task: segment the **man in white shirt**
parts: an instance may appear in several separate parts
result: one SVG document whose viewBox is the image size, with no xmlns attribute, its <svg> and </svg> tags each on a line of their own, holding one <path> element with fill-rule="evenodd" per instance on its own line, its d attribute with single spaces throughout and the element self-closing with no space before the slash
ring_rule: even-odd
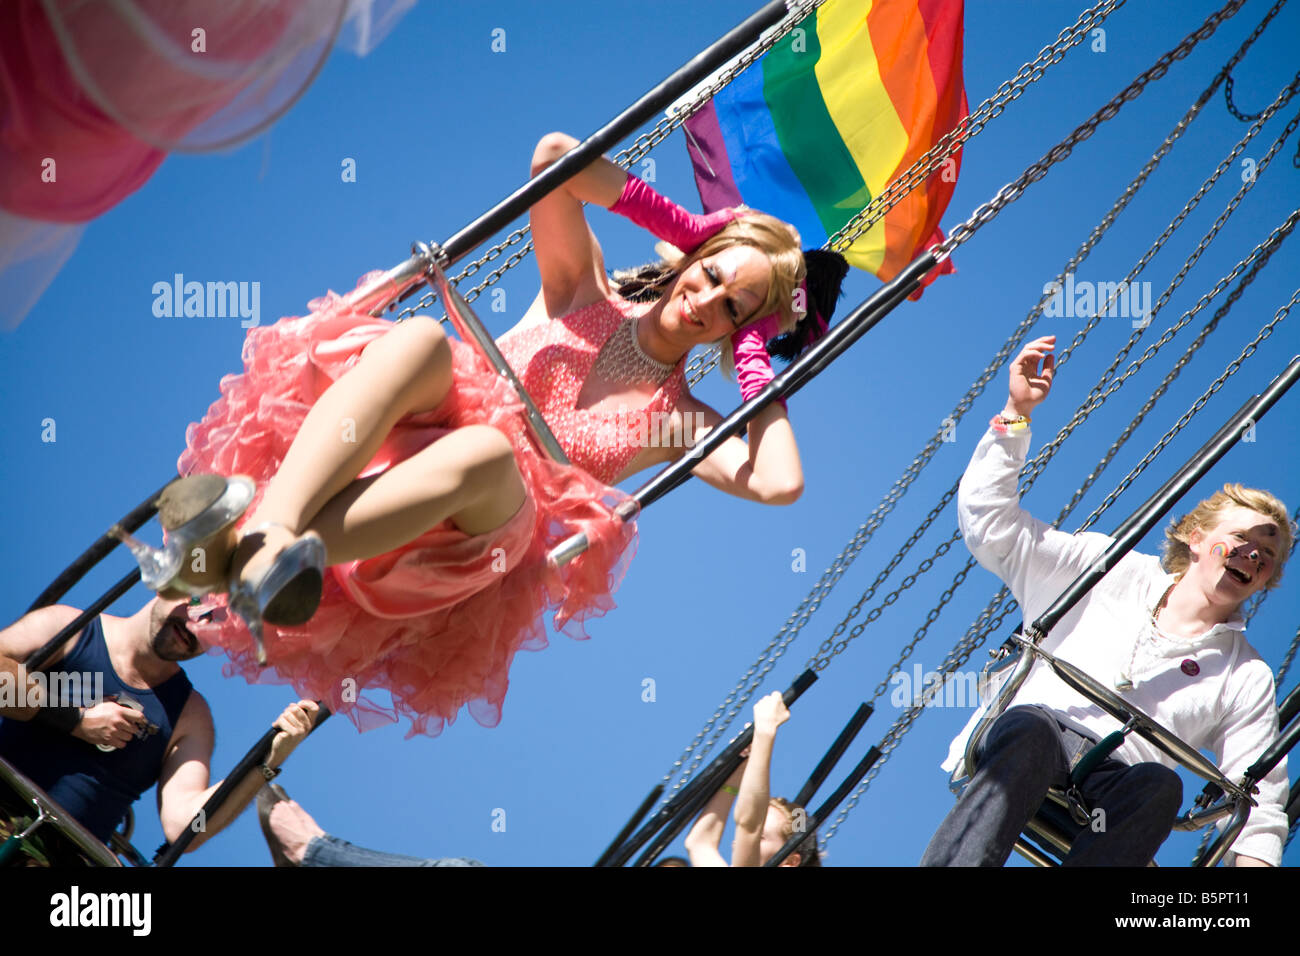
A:
<svg viewBox="0 0 1300 956">
<path fill-rule="evenodd" d="M 1167 530 L 1164 559 L 1130 552 L 1048 634 L 1041 647 L 1099 679 L 1194 748 L 1210 751 L 1226 777 L 1235 781 L 1278 735 L 1272 671 L 1247 642 L 1239 606 L 1255 592 L 1278 585 L 1294 532 L 1286 507 L 1268 492 L 1227 484 Z M 1069 771 L 1097 740 L 1120 728 L 1120 723 L 1067 686 L 1040 661 L 981 743 L 972 780 L 927 847 L 922 866 L 1001 866 L 1051 786 L 1066 787 Z M 1028 622 L 1037 618 L 1112 542 L 1105 534 L 1059 532 L 1019 508 L 1018 477 L 1029 449 L 1029 413 L 1048 396 L 1053 376 L 1054 335 L 1031 341 L 1011 365 L 1009 400 L 978 446 L 959 488 L 959 522 L 972 555 L 1010 587 Z M 1182 790 L 1173 760 L 1135 733 L 1086 779 L 1081 788 L 1084 801 L 1104 827 L 1084 826 L 1064 862 L 1068 865 L 1146 865 L 1169 834 L 1181 806 Z M 1287 826 L 1283 808 L 1289 777 L 1283 760 L 1259 783 L 1258 804 L 1233 846 L 1236 865 L 1279 865 Z M 945 770 L 958 767 L 981 710 L 952 744 Z"/>
</svg>

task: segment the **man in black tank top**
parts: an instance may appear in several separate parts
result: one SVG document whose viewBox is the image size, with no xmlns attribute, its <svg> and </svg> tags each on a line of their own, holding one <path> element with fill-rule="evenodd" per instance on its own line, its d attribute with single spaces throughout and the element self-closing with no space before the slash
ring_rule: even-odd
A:
<svg viewBox="0 0 1300 956">
<path fill-rule="evenodd" d="M 215 732 L 209 705 L 190 683 L 179 664 L 203 652 L 189 625 L 191 614 L 209 613 L 184 601 L 155 598 L 129 618 L 101 615 L 62 647 L 40 674 L 29 674 L 21 663 L 79 615 L 79 610 L 59 604 L 34 611 L 0 633 L 0 757 L 36 783 L 96 837 L 106 843 L 134 801 L 157 782 L 160 820 L 167 841 L 175 841 L 219 784 L 208 783 Z M 265 765 L 250 772 L 192 842 L 190 852 L 234 820 L 310 730 L 319 708 L 305 699 L 286 708 L 275 723 L 280 728 Z M 6 819 L 23 810 L 5 786 L 0 796 L 0 834 L 7 835 Z"/>
</svg>

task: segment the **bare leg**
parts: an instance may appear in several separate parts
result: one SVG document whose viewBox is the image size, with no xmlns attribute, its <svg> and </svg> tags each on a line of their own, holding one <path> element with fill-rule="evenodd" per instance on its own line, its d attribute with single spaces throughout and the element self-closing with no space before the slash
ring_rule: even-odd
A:
<svg viewBox="0 0 1300 956">
<path fill-rule="evenodd" d="M 323 537 L 330 564 L 372 558 L 407 543 L 448 518 L 469 535 L 491 531 L 506 523 L 524 503 L 526 491 L 507 438 L 489 426 L 468 426 L 452 432 L 419 453 L 376 476 L 352 482 L 320 511 L 307 527 Z"/>
<path fill-rule="evenodd" d="M 286 526 L 287 530 L 275 528 L 245 538 L 236 554 L 234 572 L 241 574 L 258 574 L 295 535 L 302 533 L 325 504 L 350 484 L 376 452 L 396 422 L 406 414 L 431 410 L 444 399 L 451 385 L 451 351 L 440 326 L 428 317 L 417 317 L 397 325 L 366 348 L 358 364 L 327 389 L 311 409 L 248 526 L 255 527 L 267 521 Z"/>
</svg>

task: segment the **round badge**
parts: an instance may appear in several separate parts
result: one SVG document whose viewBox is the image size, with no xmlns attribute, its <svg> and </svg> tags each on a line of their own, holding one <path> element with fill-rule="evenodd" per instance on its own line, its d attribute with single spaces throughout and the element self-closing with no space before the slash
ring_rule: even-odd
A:
<svg viewBox="0 0 1300 956">
<path fill-rule="evenodd" d="M 1199 674 L 1200 667 L 1193 659 L 1184 659 L 1181 664 L 1181 670 L 1186 674 L 1190 676 L 1195 676 Z"/>
</svg>

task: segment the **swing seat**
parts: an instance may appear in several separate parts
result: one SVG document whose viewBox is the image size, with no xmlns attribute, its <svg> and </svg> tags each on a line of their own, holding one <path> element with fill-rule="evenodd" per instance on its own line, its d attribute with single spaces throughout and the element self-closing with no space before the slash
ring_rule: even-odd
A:
<svg viewBox="0 0 1300 956">
<path fill-rule="evenodd" d="M 991 725 L 1004 713 L 1036 662 L 1041 660 L 1070 687 L 1120 722 L 1123 729 L 1107 736 L 1084 755 L 1072 771 L 1069 791 L 1053 787 L 1013 848 L 1037 866 L 1059 866 L 1086 823 L 1074 814 L 1079 811 L 1086 817 L 1087 809 L 1071 792 L 1122 743 L 1129 732 L 1136 732 L 1189 771 L 1203 778 L 1223 795 L 1213 806 L 1203 807 L 1204 797 L 1175 822 L 1173 830 L 1195 830 L 1228 815 L 1232 818 L 1214 843 L 1196 859 L 1196 866 L 1214 866 L 1220 861 L 1246 823 L 1254 800 L 1246 790 L 1228 780 L 1211 761 L 1142 711 L 1069 662 L 1061 660 L 1017 632 L 997 653 L 996 672 L 1015 667 L 969 738 L 963 762 L 954 773 L 950 786 L 959 797 L 976 770 L 975 752 Z"/>
<path fill-rule="evenodd" d="M 66 857 L 76 857 L 87 866 L 123 867 L 122 861 L 43 790 L 7 761 L 0 759 L 0 787 L 4 792 L 4 804 L 36 810 L 36 821 L 24 831 L 29 834 L 40 831 L 42 837 L 57 845 Z M 0 846 L 0 864 L 13 865 L 18 857 L 24 854 L 22 839 L 18 831 Z"/>
</svg>

